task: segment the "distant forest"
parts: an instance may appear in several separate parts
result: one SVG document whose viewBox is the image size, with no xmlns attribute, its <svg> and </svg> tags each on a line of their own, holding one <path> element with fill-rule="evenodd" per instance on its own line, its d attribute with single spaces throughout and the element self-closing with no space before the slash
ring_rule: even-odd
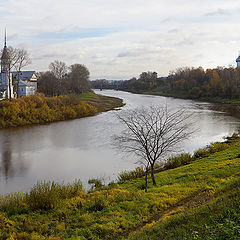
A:
<svg viewBox="0 0 240 240">
<path fill-rule="evenodd" d="M 205 70 L 201 67 L 197 68 L 192 68 L 186 67 L 184 68 L 180 68 L 170 73 L 168 77 L 157 77 L 157 72 L 144 72 L 140 74 L 139 78 L 133 78 L 129 80 L 121 81 L 114 81 L 110 82 L 105 80 L 100 80 L 92 81 L 91 84 L 93 88 L 107 88 L 116 89 L 139 93 L 147 92 L 156 93 L 194 99 L 205 98 L 216 98 L 237 99 L 240 95 L 240 68 L 235 68 L 231 67 L 227 68 L 222 67 L 218 67 L 214 69 L 209 69 Z"/>
</svg>

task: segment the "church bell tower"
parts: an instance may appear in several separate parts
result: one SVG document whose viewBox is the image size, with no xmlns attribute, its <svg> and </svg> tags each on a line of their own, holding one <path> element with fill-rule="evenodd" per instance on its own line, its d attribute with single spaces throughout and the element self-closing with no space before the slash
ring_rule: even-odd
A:
<svg viewBox="0 0 240 240">
<path fill-rule="evenodd" d="M 7 47 L 7 42 L 6 29 L 5 32 L 4 46 L 1 58 L 1 72 L 4 73 L 8 73 L 9 71 L 10 66 L 9 66 L 10 64 L 9 59 L 9 55 Z"/>
<path fill-rule="evenodd" d="M 10 57 L 9 52 L 7 46 L 7 38 L 6 29 L 5 31 L 4 47 L 3 49 L 1 59 L 1 72 L 0 77 L 1 81 L 1 87 L 4 93 L 5 97 L 6 98 L 10 99 L 14 98 L 13 85 L 12 77 L 12 73 L 10 71 Z"/>
</svg>

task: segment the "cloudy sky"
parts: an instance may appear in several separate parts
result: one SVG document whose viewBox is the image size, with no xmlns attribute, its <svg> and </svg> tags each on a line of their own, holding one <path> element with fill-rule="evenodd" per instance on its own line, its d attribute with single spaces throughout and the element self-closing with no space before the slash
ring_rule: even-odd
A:
<svg viewBox="0 0 240 240">
<path fill-rule="evenodd" d="M 240 49 L 240 0 L 102 0 L 0 0 L 0 44 L 3 43 L 5 25 L 8 33 L 8 45 L 15 47 L 25 48 L 30 54 L 32 58 L 32 64 L 26 68 L 38 71 L 46 71 L 51 61 L 60 60 L 69 64 L 80 63 L 84 64 L 90 69 L 91 79 L 101 78 L 112 79 L 128 79 L 139 74 L 144 71 L 157 71 L 160 76 L 166 76 L 170 71 L 180 67 L 188 66 L 210 68 L 221 66 L 235 65 L 235 60 Z"/>
</svg>

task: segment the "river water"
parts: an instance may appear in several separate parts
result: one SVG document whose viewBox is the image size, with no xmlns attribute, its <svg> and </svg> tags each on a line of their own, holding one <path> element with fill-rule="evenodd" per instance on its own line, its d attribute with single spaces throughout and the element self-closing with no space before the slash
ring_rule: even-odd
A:
<svg viewBox="0 0 240 240">
<path fill-rule="evenodd" d="M 17 191 L 27 191 L 38 181 L 47 181 L 70 182 L 80 178 L 87 189 L 87 180 L 91 178 L 102 178 L 106 183 L 116 178 L 118 173 L 124 170 L 135 169 L 137 158 L 133 156 L 126 156 L 118 151 L 112 146 L 113 136 L 118 134 L 123 130 L 123 126 L 119 123 L 116 117 L 116 111 L 109 111 L 96 116 L 68 121 L 54 123 L 47 125 L 42 125 L 0 130 L 0 194 Z M 182 107 L 194 113 L 197 120 L 195 123 L 199 131 L 195 133 L 191 140 L 184 144 L 183 149 L 186 152 L 192 152 L 198 148 L 202 147 L 211 142 L 223 140 L 223 137 L 239 130 L 240 126 L 240 120 L 221 110 L 220 106 L 215 104 L 148 95 L 134 94 L 126 92 L 110 90 L 104 90 L 101 92 L 96 90 L 97 93 L 122 98 L 126 104 L 122 109 L 124 110 L 131 109 L 142 106 L 165 104 L 171 108 L 177 108 Z"/>
</svg>

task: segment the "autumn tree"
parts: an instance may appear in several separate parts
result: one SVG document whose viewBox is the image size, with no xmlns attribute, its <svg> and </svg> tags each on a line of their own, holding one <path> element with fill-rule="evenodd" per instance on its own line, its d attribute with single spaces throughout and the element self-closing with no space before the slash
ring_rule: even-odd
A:
<svg viewBox="0 0 240 240">
<path fill-rule="evenodd" d="M 193 132 L 191 119 L 191 115 L 188 114 L 182 109 L 175 111 L 171 111 L 165 106 L 150 106 L 152 107 L 132 110 L 127 111 L 117 115 L 119 120 L 124 124 L 125 130 L 120 135 L 115 137 L 115 145 L 122 151 L 128 153 L 133 153 L 140 157 L 140 161 L 145 167 L 146 173 L 149 166 L 150 168 L 153 185 L 157 185 L 154 174 L 154 167 L 157 161 L 162 161 L 169 154 L 175 152 L 180 143 L 189 138 Z"/>
</svg>

